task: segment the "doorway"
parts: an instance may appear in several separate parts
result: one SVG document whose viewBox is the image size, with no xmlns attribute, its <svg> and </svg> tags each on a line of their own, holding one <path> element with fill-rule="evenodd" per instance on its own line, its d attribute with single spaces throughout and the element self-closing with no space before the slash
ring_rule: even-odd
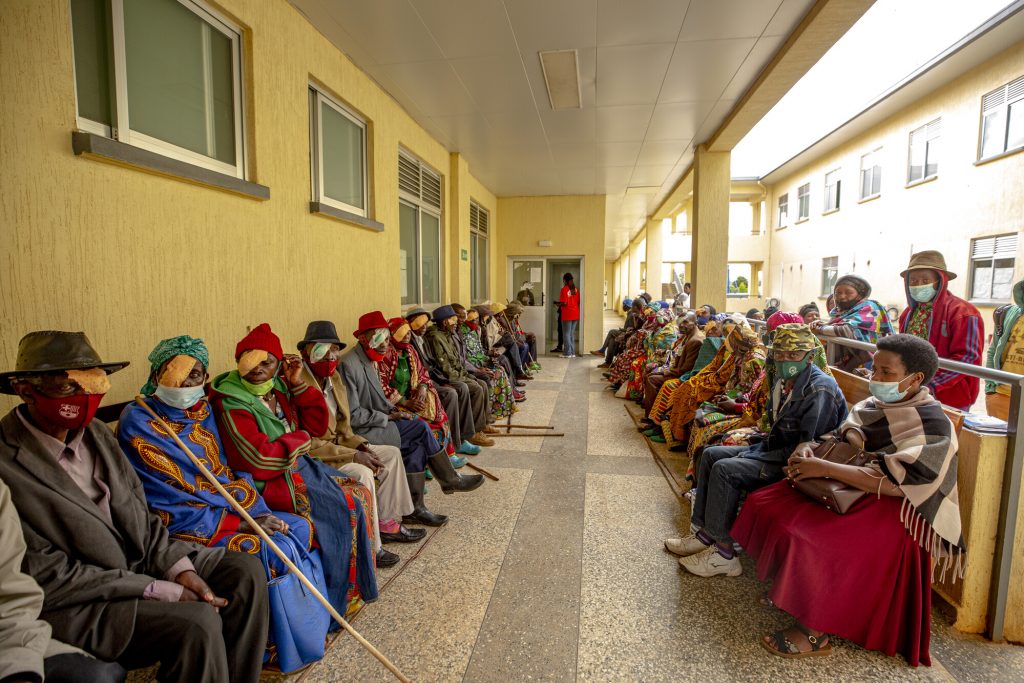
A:
<svg viewBox="0 0 1024 683">
<path fill-rule="evenodd" d="M 559 300 L 563 273 L 573 273 L 578 288 L 581 284 L 584 276 L 584 261 L 582 257 L 532 257 L 508 257 L 508 300 L 520 302 L 524 307 L 521 323 L 524 330 L 536 334 L 540 345 L 545 347 L 538 352 L 546 353 L 558 342 L 558 311 L 554 303 Z M 581 322 L 577 329 L 577 351 L 582 333 L 582 313 L 587 294 L 581 288 Z"/>
</svg>

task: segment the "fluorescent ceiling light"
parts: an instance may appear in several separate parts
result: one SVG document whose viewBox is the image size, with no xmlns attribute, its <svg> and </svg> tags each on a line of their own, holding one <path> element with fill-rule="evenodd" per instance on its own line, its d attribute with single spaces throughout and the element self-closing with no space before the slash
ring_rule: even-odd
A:
<svg viewBox="0 0 1024 683">
<path fill-rule="evenodd" d="M 551 107 L 555 110 L 566 109 L 581 109 L 581 92 L 577 49 L 567 50 L 541 51 L 539 55 Z"/>
</svg>

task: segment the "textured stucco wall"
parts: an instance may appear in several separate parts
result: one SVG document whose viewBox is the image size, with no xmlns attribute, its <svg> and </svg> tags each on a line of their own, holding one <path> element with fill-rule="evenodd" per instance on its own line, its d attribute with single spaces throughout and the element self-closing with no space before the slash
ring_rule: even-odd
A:
<svg viewBox="0 0 1024 683">
<path fill-rule="evenodd" d="M 498 234 L 498 258 L 495 264 L 496 288 L 492 293 L 492 300 L 512 298 L 516 292 L 507 292 L 507 256 L 584 256 L 584 281 L 580 286 L 583 301 L 582 342 L 578 353 L 600 346 L 602 338 L 602 283 L 604 275 L 605 198 L 599 195 L 573 196 L 511 197 L 498 197 L 498 213 L 501 218 L 501 229 Z M 552 247 L 538 247 L 539 240 L 552 240 Z"/>
<path fill-rule="evenodd" d="M 263 202 L 73 155 L 70 140 L 76 121 L 69 4 L 66 0 L 10 0 L 0 5 L 0 164 L 3 188 L 0 194 L 0 244 L 5 266 L 0 272 L 0 367 L 13 368 L 18 338 L 34 329 L 86 330 L 105 359 L 128 359 L 134 364 L 115 378 L 108 402 L 129 399 L 145 380 L 147 354 L 159 338 L 185 333 L 204 337 L 211 349 L 211 371 L 220 372 L 230 367 L 234 345 L 249 326 L 268 320 L 291 349 L 310 319 L 333 319 L 347 340 L 359 314 L 379 307 L 391 316 L 400 312 L 397 157 L 400 144 L 445 175 L 445 200 L 449 200 L 450 153 L 284 0 L 222 0 L 218 6 L 241 23 L 245 33 L 250 179 L 270 187 L 271 200 Z M 368 119 L 371 127 L 373 216 L 387 227 L 382 234 L 309 213 L 310 175 L 307 88 L 313 78 Z M 497 206 L 493 196 L 463 168 L 463 186 L 491 212 L 492 232 L 497 232 Z M 453 293 L 468 289 L 468 263 L 453 272 L 449 258 L 444 278 Z M 445 254 L 453 244 L 468 246 L 468 216 L 456 240 L 449 229 L 452 211 L 444 207 Z M 468 212 L 468 199 L 458 206 Z"/>
</svg>

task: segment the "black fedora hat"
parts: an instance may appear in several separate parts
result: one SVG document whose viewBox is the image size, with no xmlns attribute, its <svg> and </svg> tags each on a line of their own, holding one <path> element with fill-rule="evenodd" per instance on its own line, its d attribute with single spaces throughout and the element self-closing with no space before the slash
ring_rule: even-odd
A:
<svg viewBox="0 0 1024 683">
<path fill-rule="evenodd" d="M 16 362 L 14 371 L 0 373 L 0 392 L 7 394 L 15 394 L 11 381 L 19 377 L 70 370 L 96 368 L 102 369 L 109 375 L 129 365 L 128 361 L 104 363 L 84 332 L 48 331 L 36 331 L 27 334 L 20 340 Z"/>
<path fill-rule="evenodd" d="M 314 343 L 322 343 L 337 344 L 342 349 L 346 348 L 347 344 L 343 343 L 339 338 L 334 323 L 330 321 L 324 321 L 313 321 L 308 324 L 304 338 L 297 344 L 297 348 L 301 351 L 306 345 Z"/>
</svg>

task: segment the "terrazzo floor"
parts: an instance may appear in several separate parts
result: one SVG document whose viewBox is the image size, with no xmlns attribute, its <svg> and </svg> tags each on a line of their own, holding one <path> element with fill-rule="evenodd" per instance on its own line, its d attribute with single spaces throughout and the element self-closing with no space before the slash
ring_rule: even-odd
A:
<svg viewBox="0 0 1024 683">
<path fill-rule="evenodd" d="M 625 401 L 612 397 L 595 366 L 602 360 L 592 356 L 569 360 L 545 356 L 515 423 L 553 425 L 564 437 L 504 438 L 472 460 L 500 477 L 471 493 L 445 496 L 431 483 L 426 503 L 434 511 L 450 515 L 452 521 L 420 544 L 388 546 L 403 555 L 403 564 L 382 574 L 382 597 L 359 613 L 352 624 L 415 681 L 517 682 L 522 681 L 1024 681 L 1024 648 L 996 645 L 954 633 L 938 612 L 933 622 L 932 667 L 909 668 L 901 658 L 889 658 L 837 640 L 833 656 L 793 662 L 770 656 L 757 643 L 759 634 L 789 625 L 785 614 L 758 606 L 759 586 L 750 559 L 745 559 L 743 577 L 702 579 L 680 572 L 674 557 L 662 550 L 662 539 L 685 531 L 689 513 L 638 431 Z M 385 681 L 394 679 L 348 635 L 337 638 L 324 660 L 291 679 L 306 681 Z M 660 461 L 666 469 L 678 471 L 686 459 L 666 452 Z"/>
</svg>

